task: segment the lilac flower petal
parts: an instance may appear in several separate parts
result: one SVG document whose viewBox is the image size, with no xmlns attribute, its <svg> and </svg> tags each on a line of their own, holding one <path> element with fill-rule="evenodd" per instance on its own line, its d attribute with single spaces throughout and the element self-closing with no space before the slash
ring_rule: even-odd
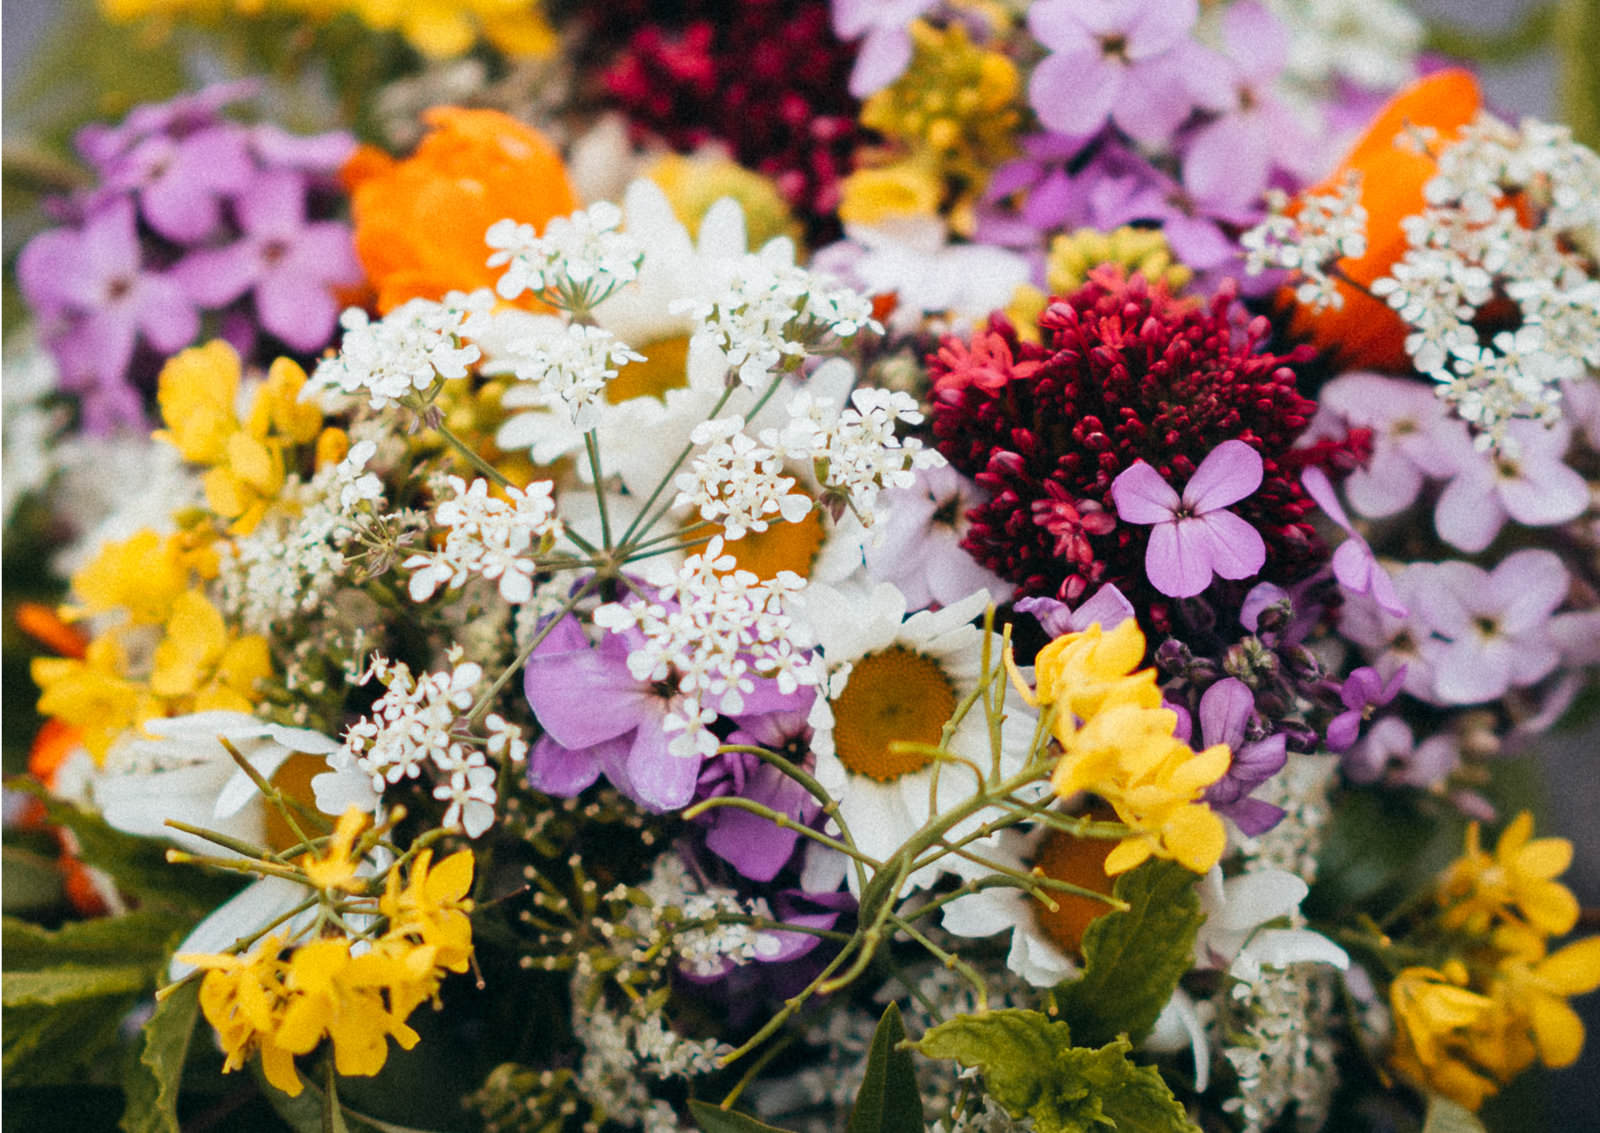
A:
<svg viewBox="0 0 1600 1133">
<path fill-rule="evenodd" d="M 303 278 L 280 271 L 271 273 L 258 285 L 255 295 L 256 310 L 263 328 L 275 335 L 297 352 L 310 353 L 328 342 L 336 325 L 341 307 L 331 292 L 324 288 L 308 285 Z"/>
<path fill-rule="evenodd" d="M 1217 808 L 1239 828 L 1245 836 L 1255 837 L 1265 833 L 1275 827 L 1283 818 L 1286 812 L 1276 805 L 1254 798 L 1244 798 Z"/>
<path fill-rule="evenodd" d="M 1138 460 L 1118 475 L 1113 482 L 1111 491 L 1119 519 L 1133 524 L 1155 524 L 1170 523 L 1182 502 L 1178 494 L 1153 466 L 1142 460 Z"/>
<path fill-rule="evenodd" d="M 1445 703 L 1463 705 L 1487 702 L 1501 697 L 1510 688 L 1513 654 L 1505 642 L 1486 642 L 1469 638 L 1462 638 L 1448 644 L 1439 654 L 1434 671 L 1434 693 Z"/>
<path fill-rule="evenodd" d="M 240 225 L 248 234 L 263 238 L 292 239 L 305 223 L 306 181 L 301 175 L 289 172 L 274 172 L 259 177 L 236 198 L 235 209 Z"/>
<path fill-rule="evenodd" d="M 255 285 L 261 266 L 257 245 L 252 240 L 240 240 L 228 245 L 192 251 L 172 269 L 171 275 L 193 302 L 207 308 L 224 306 L 245 294 Z"/>
<path fill-rule="evenodd" d="M 526 695 L 540 724 L 565 747 L 582 748 L 623 735 L 660 715 L 659 699 L 648 694 L 626 668 L 626 644 L 618 640 L 622 650 L 589 647 L 574 619 L 568 619 L 547 637 L 528 662 L 523 679 Z M 574 637 L 583 644 L 572 648 Z M 596 711 L 596 705 L 604 705 L 604 711 Z"/>
<path fill-rule="evenodd" d="M 1127 67 L 1109 62 L 1096 46 L 1089 50 L 1057 53 L 1048 56 L 1037 65 L 1029 83 L 1029 100 L 1042 123 L 1051 129 L 1070 135 L 1086 135 L 1103 124 L 1123 97 Z"/>
<path fill-rule="evenodd" d="M 198 313 L 181 286 L 168 276 L 148 274 L 141 277 L 136 287 L 137 303 L 136 318 L 140 328 L 153 347 L 164 354 L 171 354 L 192 342 L 200 330 Z"/>
<path fill-rule="evenodd" d="M 1337 715 L 1329 722 L 1324 737 L 1326 746 L 1333 752 L 1340 753 L 1347 751 L 1359 737 L 1361 726 L 1364 721 L 1362 710 L 1350 709 Z"/>
<path fill-rule="evenodd" d="M 1212 512 L 1244 499 L 1259 489 L 1263 479 L 1264 465 L 1259 453 L 1246 442 L 1228 439 L 1206 455 L 1182 492 L 1182 503 L 1199 515 Z"/>
<path fill-rule="evenodd" d="M 1204 591 L 1213 577 L 1210 544 L 1203 535 L 1204 530 L 1192 521 L 1184 523 L 1162 522 L 1152 528 L 1145 560 L 1146 574 L 1152 586 L 1169 597 L 1191 597 Z M 1197 531 L 1203 532 L 1199 538 L 1190 533 Z"/>
<path fill-rule="evenodd" d="M 1201 698 L 1198 710 L 1202 735 L 1207 745 L 1226 743 L 1236 754 L 1244 738 L 1246 725 L 1255 709 L 1254 695 L 1243 682 L 1235 678 L 1226 678 L 1213 684 Z"/>
<path fill-rule="evenodd" d="M 1248 522 L 1231 512 L 1223 510 L 1210 512 L 1179 522 L 1180 536 L 1206 548 L 1202 551 L 1216 574 L 1223 578 L 1234 580 L 1252 577 L 1260 571 L 1265 562 L 1266 550 L 1262 537 Z"/>
<path fill-rule="evenodd" d="M 1131 59 L 1140 60 L 1153 57 L 1167 51 L 1184 40 L 1198 17 L 1198 0 L 1138 0 L 1125 6 L 1125 14 L 1117 21 L 1124 28 L 1128 43 L 1128 54 Z"/>
<path fill-rule="evenodd" d="M 1362 515 L 1373 518 L 1380 518 L 1399 513 L 1411 505 L 1420 492 L 1424 481 L 1423 471 L 1398 449 L 1375 442 L 1374 454 L 1366 467 L 1356 469 L 1346 481 L 1345 490 L 1351 506 Z"/>
<path fill-rule="evenodd" d="M 1260 616 L 1267 608 L 1290 599 L 1288 592 L 1276 584 L 1265 582 L 1258 584 L 1247 593 L 1241 606 L 1239 618 L 1241 624 L 1252 633 L 1257 632 Z"/>
<path fill-rule="evenodd" d="M 849 94 L 858 99 L 864 99 L 892 83 L 905 72 L 912 58 L 912 41 L 905 28 L 879 27 L 870 32 L 861 43 L 848 83 Z"/>
<path fill-rule="evenodd" d="M 1286 64 L 1289 51 L 1289 33 L 1283 22 L 1254 0 L 1245 0 L 1228 6 L 1223 16 L 1223 38 L 1229 54 L 1244 74 L 1259 81 L 1274 79 Z"/>
<path fill-rule="evenodd" d="M 1088 629 L 1091 624 L 1099 623 L 1103 630 L 1109 631 L 1124 621 L 1135 617 L 1134 607 L 1116 586 L 1107 583 L 1070 615 L 1070 626 L 1076 631 L 1081 632 Z"/>
<path fill-rule="evenodd" d="M 1542 460 L 1528 459 L 1521 464 L 1521 477 L 1500 482 L 1499 496 L 1506 512 L 1516 521 L 1531 526 L 1545 526 L 1564 523 L 1581 515 L 1589 505 L 1589 488 L 1583 476 L 1558 460 Z"/>
<path fill-rule="evenodd" d="M 1272 140 L 1264 134 L 1254 115 L 1233 113 L 1225 115 L 1197 130 L 1184 157 L 1183 182 L 1196 197 L 1228 207 L 1245 208 L 1258 199 L 1266 187 L 1273 162 Z"/>
<path fill-rule="evenodd" d="M 529 752 L 526 771 L 528 782 L 533 789 L 558 797 L 573 797 L 591 785 L 599 776 L 602 765 L 598 748 L 570 749 L 562 746 L 547 734 L 534 743 Z"/>
<path fill-rule="evenodd" d="M 1301 482 L 1307 493 L 1323 512 L 1338 526 L 1347 532 L 1354 534 L 1353 526 L 1339 500 L 1337 493 L 1325 472 L 1321 468 L 1309 467 L 1302 472 Z"/>
<path fill-rule="evenodd" d="M 259 159 L 268 166 L 298 169 L 308 172 L 330 174 L 337 172 L 357 147 L 354 136 L 342 130 L 312 135 L 299 135 L 291 133 L 271 123 L 261 123 L 252 128 L 250 145 Z"/>
<path fill-rule="evenodd" d="M 1497 495 L 1488 490 L 1483 478 L 1464 473 L 1451 481 L 1441 494 L 1435 512 L 1435 527 L 1440 537 L 1464 552 L 1476 553 L 1488 547 L 1505 523 L 1506 513 Z"/>
<path fill-rule="evenodd" d="M 639 727 L 627 757 L 626 772 L 631 788 L 629 794 L 647 808 L 662 812 L 679 809 L 688 804 L 693 797 L 702 762 L 698 756 L 676 756 L 669 751 L 670 738 L 657 723 L 647 723 Z"/>
<path fill-rule="evenodd" d="M 1499 613 L 1498 626 L 1501 633 L 1517 636 L 1541 630 L 1555 610 L 1565 599 L 1571 580 L 1568 570 L 1555 553 L 1540 549 L 1524 549 L 1507 556 L 1489 576 L 1485 597 L 1494 604 Z"/>
</svg>

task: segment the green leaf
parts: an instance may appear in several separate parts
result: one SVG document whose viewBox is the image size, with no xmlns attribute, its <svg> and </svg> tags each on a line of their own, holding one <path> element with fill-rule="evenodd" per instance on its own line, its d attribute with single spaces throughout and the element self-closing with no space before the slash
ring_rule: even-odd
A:
<svg viewBox="0 0 1600 1133">
<path fill-rule="evenodd" d="M 199 1010 L 199 979 L 190 979 L 158 1002 L 154 1012 L 142 1029 L 139 1056 L 130 1064 L 125 1080 L 126 1106 L 118 1126 L 127 1133 L 181 1133 L 176 1108 L 179 1084 Z"/>
<path fill-rule="evenodd" d="M 1107 1129 L 1133 1133 L 1187 1133 L 1195 1128 L 1156 1070 L 1129 1061 L 1130 1043 L 1124 1037 L 1097 1049 L 1069 1046 L 1069 1027 L 1036 1011 L 1002 1010 L 983 1015 L 958 1017 L 930 1030 L 915 1046 L 930 1057 L 951 1059 L 982 1071 L 986 1092 L 1014 1118 L 1030 1117 L 1040 1133 L 1102 1133 Z"/>
<path fill-rule="evenodd" d="M 135 959 L 147 960 L 153 970 L 163 963 L 181 934 L 190 927 L 190 919 L 161 909 L 143 909 L 129 914 L 70 923 L 54 931 L 11 917 L 0 919 L 0 948 L 4 951 L 6 970 L 42 969 L 68 962 L 88 965 L 123 964 Z"/>
<path fill-rule="evenodd" d="M 1438 1095 L 1431 1095 L 1422 1133 L 1485 1133 L 1485 1127 L 1474 1113 L 1458 1103 Z"/>
<path fill-rule="evenodd" d="M 691 1099 L 688 1104 L 691 1114 L 702 1133 L 785 1133 L 785 1131 L 738 1112 L 723 1109 L 703 1101 Z"/>
<path fill-rule="evenodd" d="M 72 1001 L 135 993 L 144 989 L 150 981 L 149 967 L 142 965 L 129 965 L 102 967 L 69 964 L 43 970 L 8 972 L 3 976 L 3 1004 L 7 1007 L 52 1006 Z"/>
<path fill-rule="evenodd" d="M 874 1035 L 862 1084 L 858 1092 L 847 1129 L 849 1133 L 923 1133 L 924 1127 L 920 1096 L 912 1058 L 908 1050 L 898 1049 L 906 1036 L 898 1005 L 892 1001 L 884 1011 Z"/>
<path fill-rule="evenodd" d="M 337 1075 L 331 1058 L 325 1061 L 326 1072 L 325 1076 L 326 1088 L 322 1109 L 322 1125 L 323 1133 L 349 1133 L 349 1128 L 345 1120 L 343 1109 L 339 1101 L 337 1090 Z"/>
<path fill-rule="evenodd" d="M 1130 907 L 1100 916 L 1086 930 L 1083 942 L 1085 961 L 1083 976 L 1058 988 L 1060 1012 L 1079 1044 L 1098 1047 L 1125 1033 L 1136 1041 L 1148 1034 L 1183 974 L 1190 970 L 1195 933 L 1204 918 L 1195 889 L 1196 875 L 1176 863 L 1154 860 L 1118 878 L 1113 893 Z"/>
<path fill-rule="evenodd" d="M 6 1009 L 0 1067 L 7 1088 L 27 1086 L 82 1086 L 92 1083 L 115 1084 L 110 1073 L 118 1064 L 115 1055 L 121 1022 L 139 1000 L 135 995 L 69 1001 L 58 1005 Z"/>
</svg>

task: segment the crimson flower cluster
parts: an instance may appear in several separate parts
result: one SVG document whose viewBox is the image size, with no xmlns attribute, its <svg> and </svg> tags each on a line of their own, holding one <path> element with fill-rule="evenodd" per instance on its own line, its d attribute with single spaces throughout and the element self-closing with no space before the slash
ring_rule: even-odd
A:
<svg viewBox="0 0 1600 1133">
<path fill-rule="evenodd" d="M 850 156 L 867 136 L 856 120 L 856 105 L 846 89 L 855 51 L 831 32 L 828 4 L 819 0 L 725 0 L 685 5 L 688 12 L 674 19 L 665 14 L 672 6 L 656 3 L 623 5 L 630 11 L 645 10 L 622 37 L 614 17 L 597 19 L 591 49 L 604 50 L 607 39 L 621 42 L 605 66 L 603 80 L 608 96 L 641 132 L 658 136 L 676 149 L 687 151 L 709 142 L 722 142 L 740 162 L 772 178 L 786 201 L 814 224 L 837 208 L 840 179 L 850 171 Z"/>
<path fill-rule="evenodd" d="M 1260 532 L 1268 548 L 1261 579 L 1288 583 L 1304 577 L 1325 560 L 1326 550 L 1305 518 L 1315 507 L 1298 482 L 1304 459 L 1291 448 L 1308 424 L 1315 405 L 1296 391 L 1295 363 L 1303 356 L 1265 353 L 1266 319 L 1247 319 L 1229 285 L 1207 303 L 1172 297 L 1162 285 L 1104 270 L 1070 296 L 1054 298 L 1039 320 L 1040 343 L 1025 342 L 1003 315 L 996 314 L 970 344 L 948 336 L 930 360 L 933 383 L 933 429 L 942 455 L 986 489 L 990 498 L 969 513 L 971 524 L 963 544 L 979 561 L 1019 587 L 1019 595 L 1048 595 L 1071 603 L 1101 584 L 1114 583 L 1164 631 L 1170 626 L 1170 601 L 1146 583 L 1144 565 L 1148 528 L 1116 522 L 1111 486 L 1118 474 L 1142 458 L 1180 490 L 1209 451 L 1228 439 L 1242 440 L 1261 455 L 1265 471 L 1261 488 L 1233 509 Z"/>
</svg>

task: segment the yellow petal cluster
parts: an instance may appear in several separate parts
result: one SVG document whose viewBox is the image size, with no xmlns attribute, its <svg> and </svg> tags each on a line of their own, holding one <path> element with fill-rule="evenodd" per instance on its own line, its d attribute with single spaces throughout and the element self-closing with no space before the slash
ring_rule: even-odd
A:
<svg viewBox="0 0 1600 1133">
<path fill-rule="evenodd" d="M 255 390 L 249 409 L 241 419 L 238 408 L 242 373 L 239 357 L 225 341 L 218 340 L 180 352 L 164 366 L 158 381 L 158 401 L 166 427 L 154 435 L 172 444 L 187 461 L 209 467 L 203 482 L 208 505 L 218 516 L 231 521 L 230 532 L 243 535 L 253 531 L 284 487 L 290 450 L 317 439 L 323 418 L 316 406 L 298 400 L 307 378 L 300 365 L 283 357 L 273 363 L 264 382 Z"/>
<path fill-rule="evenodd" d="M 85 746 L 96 759 L 101 759 L 119 734 L 152 718 L 211 710 L 251 711 L 257 700 L 256 683 L 273 675 L 270 651 L 264 636 L 234 634 L 205 593 L 202 582 L 216 571 L 215 555 L 207 548 L 196 550 L 185 534 L 163 536 L 145 529 L 124 541 L 109 543 L 71 581 L 78 604 L 65 610 L 73 616 L 91 616 L 100 630 L 80 658 L 36 658 L 31 672 L 40 689 L 39 712 L 83 730 Z"/>
<path fill-rule="evenodd" d="M 1438 926 L 1463 943 L 1459 955 L 1437 968 L 1411 967 L 1398 974 L 1389 992 L 1397 1030 L 1390 1065 L 1417 1088 L 1437 1092 L 1473 1109 L 1537 1060 L 1553 1068 L 1572 1064 L 1582 1050 L 1585 1027 L 1567 1000 L 1600 987 L 1600 938 L 1591 938 L 1548 952 L 1550 938 L 1573 929 L 1579 912 L 1572 893 L 1555 880 L 1572 859 L 1572 846 L 1563 838 L 1532 838 L 1532 815 L 1523 811 L 1507 826 L 1491 855 L 1482 849 L 1478 823 L 1468 829 L 1464 855 L 1445 870 L 1438 887 Z"/>
<path fill-rule="evenodd" d="M 325 1039 L 331 1042 L 335 1067 L 341 1075 L 372 1076 L 385 1065 L 390 1037 L 406 1050 L 416 1045 L 419 1036 L 405 1021 L 420 1003 L 434 998 L 446 971 L 466 971 L 471 953 L 470 901 L 464 899 L 474 871 L 471 852 L 463 849 L 433 869 L 429 850 L 417 855 L 407 885 L 400 886 L 397 870 L 390 872 L 391 889 L 379 901 L 390 923 L 382 935 L 362 945 L 343 935 L 326 936 L 289 949 L 283 936 L 268 936 L 247 954 L 185 955 L 181 959 L 205 971 L 200 1000 L 203 1013 L 216 1030 L 226 1056 L 225 1071 L 237 1070 L 258 1052 L 268 1081 L 293 1097 L 303 1089 L 293 1057 L 311 1052 Z M 341 872 L 362 819 L 358 812 L 346 813 L 327 855 L 307 865 L 325 868 L 329 879 L 342 886 L 350 882 Z"/>
<path fill-rule="evenodd" d="M 1129 618 L 1107 633 L 1096 623 L 1083 632 L 1064 635 L 1042 649 L 1035 661 L 1035 688 L 1028 699 L 1054 708 L 1052 730 L 1063 750 L 1052 777 L 1056 794 L 1067 798 L 1087 791 L 1105 800 L 1133 833 L 1114 848 L 1104 864 L 1108 876 L 1123 872 L 1154 856 L 1174 860 L 1200 874 L 1217 863 L 1226 843 L 1222 821 L 1201 799 L 1205 789 L 1226 774 L 1232 758 L 1227 745 L 1216 745 L 1197 753 L 1174 735 L 1177 715 L 1163 707 L 1154 669 L 1139 670 L 1146 642 L 1136 622 Z"/>
</svg>

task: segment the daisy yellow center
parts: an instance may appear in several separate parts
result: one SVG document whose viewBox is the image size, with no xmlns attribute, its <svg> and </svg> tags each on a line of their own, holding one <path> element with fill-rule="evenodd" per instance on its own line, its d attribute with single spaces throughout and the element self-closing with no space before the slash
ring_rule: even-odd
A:
<svg viewBox="0 0 1600 1133">
<path fill-rule="evenodd" d="M 302 753 L 293 753 L 280 765 L 270 779 L 270 783 L 290 799 L 311 805 L 315 796 L 311 779 L 329 769 L 324 756 Z M 264 808 L 266 816 L 266 839 L 269 846 L 277 852 L 300 845 L 301 839 L 286 822 L 276 807 L 268 805 Z"/>
<path fill-rule="evenodd" d="M 937 744 L 943 727 L 956 706 L 957 697 L 949 679 L 934 660 L 898 645 L 867 655 L 855 663 L 843 692 L 831 702 L 835 719 L 834 740 L 839 760 L 851 771 L 885 783 L 925 767 L 932 758 L 921 753 L 892 751 L 890 745 L 897 741 Z"/>
<path fill-rule="evenodd" d="M 804 578 L 808 576 L 826 537 L 820 510 L 814 509 L 803 519 L 792 524 L 775 518 L 763 532 L 748 532 L 740 539 L 726 544 L 726 552 L 734 557 L 738 569 L 749 571 L 764 581 L 772 580 L 782 571 L 791 571 Z"/>
<path fill-rule="evenodd" d="M 638 348 L 638 352 L 646 356 L 644 361 L 630 362 L 620 368 L 616 376 L 606 384 L 605 397 L 610 404 L 619 404 L 638 397 L 652 396 L 664 401 L 667 391 L 687 386 L 687 364 L 689 341 L 687 337 L 680 336 L 660 340 Z"/>
<path fill-rule="evenodd" d="M 1034 868 L 1046 877 L 1097 891 L 1109 893 L 1113 884 L 1105 873 L 1104 862 L 1116 842 L 1104 839 L 1079 838 L 1060 830 L 1052 830 L 1041 843 L 1034 857 Z M 1057 907 L 1053 910 L 1041 900 L 1033 905 L 1036 921 L 1043 934 L 1071 955 L 1080 953 L 1084 933 L 1091 922 L 1111 908 L 1105 903 L 1057 890 L 1050 890 L 1048 894 Z"/>
</svg>

